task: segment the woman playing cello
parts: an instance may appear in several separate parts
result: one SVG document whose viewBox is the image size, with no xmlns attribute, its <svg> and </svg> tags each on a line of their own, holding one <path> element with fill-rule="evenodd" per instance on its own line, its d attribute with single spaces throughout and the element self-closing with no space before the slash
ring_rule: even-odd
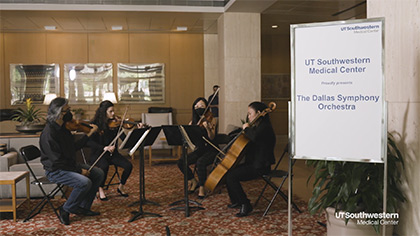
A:
<svg viewBox="0 0 420 236">
<path fill-rule="evenodd" d="M 245 123 L 242 128 L 243 128 L 245 136 L 249 138 L 250 142 L 248 143 L 245 155 L 245 160 L 244 164 L 238 166 L 229 171 L 226 176 L 226 183 L 231 204 L 228 205 L 229 208 L 240 208 L 240 212 L 235 215 L 238 217 L 242 217 L 248 215 L 253 210 L 249 200 L 246 195 L 239 181 L 245 181 L 255 179 L 264 174 L 268 174 L 270 172 L 271 166 L 275 162 L 274 151 L 276 141 L 276 137 L 269 118 L 268 113 L 264 116 L 261 116 L 251 127 L 249 123 Z M 248 107 L 247 118 L 250 123 L 262 112 L 268 107 L 263 102 L 252 102 Z"/>
<path fill-rule="evenodd" d="M 102 169 L 105 173 L 105 177 L 98 190 L 100 200 L 104 201 L 108 200 L 103 189 L 110 164 L 123 168 L 123 172 L 121 178 L 117 191 L 122 197 L 128 197 L 128 194 L 124 190 L 124 186 L 131 173 L 133 167 L 130 161 L 121 155 L 115 145 L 109 145 L 116 136 L 118 132 L 118 127 L 113 129 L 110 125 L 110 121 L 115 120 L 114 104 L 107 100 L 102 102 L 101 102 L 96 112 L 92 123 L 98 126 L 98 132 L 89 140 L 88 144 L 92 149 L 90 160 L 91 164 L 95 162 L 102 152 L 107 151 L 96 164 L 96 166 Z M 140 123 L 137 127 L 141 127 Z"/>
<path fill-rule="evenodd" d="M 195 178 L 193 173 L 190 168 L 184 169 L 184 158 L 182 157 L 178 160 L 177 164 L 179 168 L 183 174 L 187 174 L 189 190 L 190 193 L 195 191 L 197 187 L 199 190 L 198 197 L 202 200 L 205 196 L 204 184 L 207 177 L 207 166 L 213 163 L 216 155 L 218 154 L 217 150 L 207 144 L 197 148 L 194 152 L 190 153 L 187 157 L 187 161 L 188 165 L 196 163 L 198 179 L 198 182 Z M 211 113 L 204 112 L 208 105 L 207 101 L 204 97 L 199 97 L 193 102 L 192 109 L 192 119 L 190 123 L 191 124 L 195 125 L 199 124 L 202 129 L 203 136 L 210 140 L 214 140 L 215 134 L 216 121 L 211 119 Z"/>
</svg>

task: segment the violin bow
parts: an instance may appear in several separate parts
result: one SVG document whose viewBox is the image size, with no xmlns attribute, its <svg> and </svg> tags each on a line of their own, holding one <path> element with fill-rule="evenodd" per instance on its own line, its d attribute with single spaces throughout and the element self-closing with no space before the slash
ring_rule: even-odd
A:
<svg viewBox="0 0 420 236">
<path fill-rule="evenodd" d="M 111 142 L 108 146 L 113 146 L 115 147 L 116 142 L 120 136 L 121 136 L 123 132 L 122 127 L 123 121 L 125 118 L 126 114 L 128 110 L 128 106 L 127 106 L 122 119 L 120 126 L 118 130 L 118 132 L 116 136 Z M 96 164 L 103 156 L 107 151 L 108 150 L 104 150 L 101 154 L 91 166 L 88 170 L 89 172 Z M 109 154 L 112 156 L 112 153 Z"/>
<path fill-rule="evenodd" d="M 122 128 L 124 121 L 125 118 L 128 110 L 128 106 L 126 106 L 126 108 L 120 124 L 119 128 L 117 133 L 119 134 L 122 130 Z M 115 148 L 116 140 L 114 139 L 109 146 L 114 146 Z M 112 156 L 112 153 L 110 153 L 110 156 Z"/>
<path fill-rule="evenodd" d="M 203 118 L 204 118 L 207 111 L 210 107 L 210 105 L 218 93 L 220 89 L 220 86 L 215 92 L 212 98 L 208 103 L 209 104 L 205 109 L 198 122 L 197 121 L 197 125 L 199 125 Z"/>
<path fill-rule="evenodd" d="M 91 170 L 102 157 L 107 151 L 108 150 L 104 150 L 101 154 L 91 166 L 88 170 L 89 171 Z M 121 135 L 122 135 L 123 131 L 122 129 L 121 131 L 119 131 L 118 135 L 113 139 L 109 146 L 114 145 L 115 145 L 116 142 Z"/>
</svg>

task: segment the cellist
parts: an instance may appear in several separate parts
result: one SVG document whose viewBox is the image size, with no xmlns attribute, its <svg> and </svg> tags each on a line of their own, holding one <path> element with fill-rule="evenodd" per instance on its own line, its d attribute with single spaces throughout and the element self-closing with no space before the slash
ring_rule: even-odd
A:
<svg viewBox="0 0 420 236">
<path fill-rule="evenodd" d="M 271 169 L 271 165 L 275 163 L 274 149 L 276 141 L 276 137 L 269 118 L 269 114 L 262 116 L 250 127 L 250 123 L 263 111 L 268 107 L 263 102 L 251 102 L 248 107 L 247 117 L 248 123 L 243 124 L 242 128 L 246 137 L 248 137 L 250 141 L 245 152 L 245 162 L 229 171 L 226 176 L 226 183 L 231 204 L 228 205 L 228 208 L 240 208 L 240 212 L 235 215 L 239 217 L 247 216 L 253 209 L 241 185 L 240 181 L 246 181 L 258 178 L 259 177 L 264 174 L 268 174 Z"/>
</svg>

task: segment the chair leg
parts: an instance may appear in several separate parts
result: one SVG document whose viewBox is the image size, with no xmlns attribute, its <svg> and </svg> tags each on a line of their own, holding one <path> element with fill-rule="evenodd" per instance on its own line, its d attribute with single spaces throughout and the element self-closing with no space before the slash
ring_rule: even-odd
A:
<svg viewBox="0 0 420 236">
<path fill-rule="evenodd" d="M 271 207 L 272 204 L 277 196 L 278 195 L 280 195 L 287 203 L 288 201 L 288 196 L 284 194 L 281 190 L 281 186 L 282 187 L 284 183 L 287 178 L 284 178 L 278 188 L 272 181 L 266 180 L 266 183 L 272 187 L 272 188 L 276 190 L 275 194 L 274 195 L 266 209 L 263 215 L 264 216 L 266 215 Z M 292 205 L 299 213 L 303 213 L 302 212 L 294 202 L 292 200 Z"/>
<path fill-rule="evenodd" d="M 149 153 L 149 166 L 152 166 L 152 148 L 153 147 L 149 146 L 149 151 L 148 149 Z"/>
<path fill-rule="evenodd" d="M 62 194 L 62 197 L 60 198 L 65 198 L 67 200 L 68 199 L 66 195 L 64 189 L 63 191 L 63 186 L 61 185 L 59 185 L 59 190 Z"/>
<path fill-rule="evenodd" d="M 119 175 L 117 167 L 113 166 L 115 167 L 115 171 L 111 178 L 108 182 L 103 188 L 104 190 L 108 190 L 110 185 L 115 185 L 120 184 L 121 180 L 120 175 Z M 112 179 L 113 180 L 116 175 L 118 179 L 118 183 L 112 183 Z"/>
<path fill-rule="evenodd" d="M 58 218 L 59 218 L 57 211 L 58 208 L 55 208 L 50 200 L 50 198 L 54 198 L 54 197 L 60 190 L 62 191 L 61 187 L 58 184 L 56 188 L 54 188 L 47 196 L 45 193 L 42 188 L 41 190 L 44 194 L 44 197 L 41 201 L 41 202 L 36 205 L 31 211 L 28 215 L 23 222 L 25 222 L 29 220 L 41 212 L 41 211 L 45 206 L 48 202 L 49 204 L 55 213 Z"/>
<path fill-rule="evenodd" d="M 259 201 L 263 195 L 268 185 L 268 183 L 266 183 L 258 197 L 254 204 L 254 209 L 256 207 Z"/>
</svg>

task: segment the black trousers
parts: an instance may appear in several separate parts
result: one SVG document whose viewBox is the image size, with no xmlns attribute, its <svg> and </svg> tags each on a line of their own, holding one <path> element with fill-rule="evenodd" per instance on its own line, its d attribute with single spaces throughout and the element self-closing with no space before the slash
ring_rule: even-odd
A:
<svg viewBox="0 0 420 236">
<path fill-rule="evenodd" d="M 193 152 L 187 155 L 187 164 L 188 166 L 195 163 L 196 163 L 198 179 L 199 179 L 199 186 L 204 186 L 204 184 L 207 178 L 207 166 L 213 163 L 215 158 L 218 153 L 214 148 L 209 146 L 204 146 L 206 147 L 201 147 L 196 150 Z M 178 167 L 183 174 L 187 174 L 187 179 L 189 180 L 193 178 L 194 176 L 193 172 L 192 172 L 191 168 L 188 167 L 187 170 L 184 170 L 184 156 L 181 156 L 177 163 Z"/>
<path fill-rule="evenodd" d="M 251 165 L 240 165 L 232 169 L 228 172 L 226 176 L 226 182 L 228 193 L 231 203 L 249 204 L 250 202 L 245 193 L 241 185 L 240 181 L 247 181 L 259 178 L 261 175 L 269 173 L 270 169 L 270 165 L 266 168 L 262 169 L 256 169 Z"/>
<path fill-rule="evenodd" d="M 102 169 L 104 173 L 105 178 L 104 179 L 100 186 L 100 187 L 104 187 L 110 165 L 115 165 L 124 169 L 121 177 L 121 184 L 125 186 L 126 182 L 130 175 L 133 167 L 131 162 L 126 158 L 119 153 L 118 152 L 114 152 L 112 156 L 108 152 L 96 163 L 98 164 L 94 165 Z M 93 163 L 96 159 L 91 162 Z"/>
</svg>

